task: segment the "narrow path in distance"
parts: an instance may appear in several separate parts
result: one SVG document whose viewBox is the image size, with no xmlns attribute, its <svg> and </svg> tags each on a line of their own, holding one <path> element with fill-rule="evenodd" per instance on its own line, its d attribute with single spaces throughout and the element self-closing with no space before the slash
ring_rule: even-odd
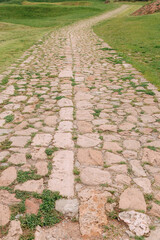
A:
<svg viewBox="0 0 160 240">
<path fill-rule="evenodd" d="M 66 198 L 56 201 L 56 209 L 69 217 L 51 228 L 36 227 L 35 240 L 81 240 L 98 240 L 102 239 L 115 240 L 129 240 L 132 234 L 123 222 L 117 220 L 118 214 L 122 220 L 130 222 L 130 229 L 138 235 L 149 234 L 149 226 L 159 225 L 159 221 L 154 217 L 160 217 L 160 174 L 160 133 L 160 104 L 160 95 L 156 88 L 145 80 L 141 74 L 130 65 L 125 63 L 109 45 L 105 43 L 93 33 L 92 26 L 100 21 L 117 15 L 131 7 L 124 5 L 117 9 L 96 17 L 81 21 L 53 32 L 44 42 L 34 46 L 24 54 L 22 63 L 18 66 L 12 66 L 8 71 L 9 77 L 1 76 L 3 82 L 0 102 L 1 106 L 0 119 L 0 140 L 1 144 L 0 161 L 1 170 L 0 181 L 0 207 L 1 211 L 0 222 L 2 226 L 9 223 L 11 213 L 10 206 L 19 203 L 19 199 L 15 198 L 14 191 L 24 191 L 42 194 L 45 188 L 53 192 L 57 191 Z M 17 240 L 22 233 L 19 221 L 11 220 L 8 236 L 1 239 L 8 239 Z M 25 200 L 25 212 L 36 214 L 41 203 L 35 196 Z M 14 238 L 13 231 L 15 226 L 18 238 Z M 26 171 L 30 173 L 29 177 L 22 174 Z M 16 215 L 16 219 L 25 214 Z M 134 211 L 125 213 L 126 209 Z M 150 219 L 146 216 L 150 215 Z"/>
</svg>

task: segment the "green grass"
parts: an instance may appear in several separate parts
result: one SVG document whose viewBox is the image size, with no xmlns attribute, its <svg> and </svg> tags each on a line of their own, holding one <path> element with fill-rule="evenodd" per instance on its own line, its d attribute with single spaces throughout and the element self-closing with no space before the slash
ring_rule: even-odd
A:
<svg viewBox="0 0 160 240">
<path fill-rule="evenodd" d="M 104 1 L 100 0 L 91 0 L 83 3 L 83 1 L 71 1 L 69 2 L 65 1 L 61 1 L 61 5 L 46 3 L 49 2 L 55 2 L 54 0 L 48 1 L 45 3 L 24 2 L 28 5 L 24 5 L 22 0 L 17 0 L 5 1 L 4 3 L 0 0 L 0 63 L 0 73 L 4 71 L 7 67 L 16 61 L 23 53 L 27 49 L 34 44 L 46 34 L 50 33 L 55 29 L 72 23 L 78 20 L 84 19 L 102 13 L 102 12 L 111 10 L 119 6 L 119 3 L 113 4 L 104 4 Z M 19 3 L 17 4 L 8 4 L 10 3 Z"/>
<path fill-rule="evenodd" d="M 132 5 L 130 10 L 122 14 L 116 18 L 111 19 L 103 22 L 94 27 L 94 31 L 102 38 L 113 48 L 119 53 L 119 55 L 129 63 L 133 64 L 133 66 L 143 73 L 143 74 L 150 82 L 154 84 L 160 89 L 160 44 L 159 40 L 160 34 L 160 24 L 159 26 L 160 18 L 160 13 L 142 16 L 131 16 L 130 14 L 140 7 L 139 5 Z M 149 91 L 148 94 L 153 95 Z"/>
</svg>

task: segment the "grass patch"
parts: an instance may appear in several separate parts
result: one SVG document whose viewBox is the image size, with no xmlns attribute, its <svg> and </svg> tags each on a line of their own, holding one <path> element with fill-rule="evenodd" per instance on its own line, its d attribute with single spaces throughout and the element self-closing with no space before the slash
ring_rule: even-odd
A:
<svg viewBox="0 0 160 240">
<path fill-rule="evenodd" d="M 29 171 L 25 171 L 19 170 L 17 174 L 17 179 L 18 183 L 23 183 L 29 180 L 39 180 L 42 176 L 36 174 L 34 170 Z"/>
<path fill-rule="evenodd" d="M 9 149 L 12 143 L 11 141 L 7 140 L 6 140 L 0 143 L 0 149 L 2 150 Z"/>
<path fill-rule="evenodd" d="M 0 14 L 0 73 L 4 71 L 10 64 L 15 63 L 15 60 L 21 56 L 24 51 L 34 44 L 41 38 L 55 29 L 63 26 L 68 25 L 76 21 L 90 17 L 102 13 L 102 12 L 111 10 L 119 6 L 119 3 L 113 4 L 104 4 L 104 2 L 100 0 L 91 0 L 87 2 L 90 4 L 85 4 L 81 6 L 81 4 L 70 4 L 68 3 L 64 5 L 62 0 L 62 4 L 49 4 L 47 0 L 45 3 L 39 3 L 35 0 L 36 4 L 33 2 L 27 2 L 27 5 L 23 5 L 21 0 L 13 0 L 9 1 L 1 1 Z M 0 84 L 4 85 L 9 81 L 6 79 Z M 13 4 L 6 4 L 9 3 L 15 3 Z M 72 2 L 75 3 L 75 1 Z"/>
<path fill-rule="evenodd" d="M 14 119 L 14 115 L 13 114 L 9 114 L 11 115 L 6 115 L 8 116 L 4 117 L 6 123 L 12 122 Z"/>
<path fill-rule="evenodd" d="M 94 31 L 109 44 L 119 53 L 119 56 L 123 57 L 127 62 L 132 64 L 136 68 L 152 83 L 156 85 L 160 90 L 160 45 L 159 41 L 160 31 L 159 25 L 160 19 L 160 13 L 153 14 L 141 16 L 133 16 L 129 15 L 141 6 L 133 5 L 130 10 L 116 18 L 111 19 L 103 22 L 94 27 Z M 151 92 L 146 93 L 152 95 Z"/>
</svg>

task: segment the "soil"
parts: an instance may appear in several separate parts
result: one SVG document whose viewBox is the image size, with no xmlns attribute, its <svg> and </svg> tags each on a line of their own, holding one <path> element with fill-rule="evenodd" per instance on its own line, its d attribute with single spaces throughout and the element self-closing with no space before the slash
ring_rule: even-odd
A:
<svg viewBox="0 0 160 240">
<path fill-rule="evenodd" d="M 142 7 L 136 11 L 131 15 L 135 16 L 142 15 L 152 14 L 158 12 L 160 12 L 160 0 L 156 0 L 158 1 L 155 1 Z"/>
</svg>

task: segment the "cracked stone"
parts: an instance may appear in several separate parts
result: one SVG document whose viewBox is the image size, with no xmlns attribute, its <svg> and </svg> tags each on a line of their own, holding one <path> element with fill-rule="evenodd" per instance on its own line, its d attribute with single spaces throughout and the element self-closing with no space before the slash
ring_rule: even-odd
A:
<svg viewBox="0 0 160 240">
<path fill-rule="evenodd" d="M 78 149 L 78 155 L 77 153 L 78 160 L 81 164 L 88 165 L 88 166 L 92 165 L 99 166 L 103 166 L 103 157 L 101 152 L 97 150 L 89 148 L 90 149 L 85 149 L 81 148 L 83 149 Z"/>
</svg>

